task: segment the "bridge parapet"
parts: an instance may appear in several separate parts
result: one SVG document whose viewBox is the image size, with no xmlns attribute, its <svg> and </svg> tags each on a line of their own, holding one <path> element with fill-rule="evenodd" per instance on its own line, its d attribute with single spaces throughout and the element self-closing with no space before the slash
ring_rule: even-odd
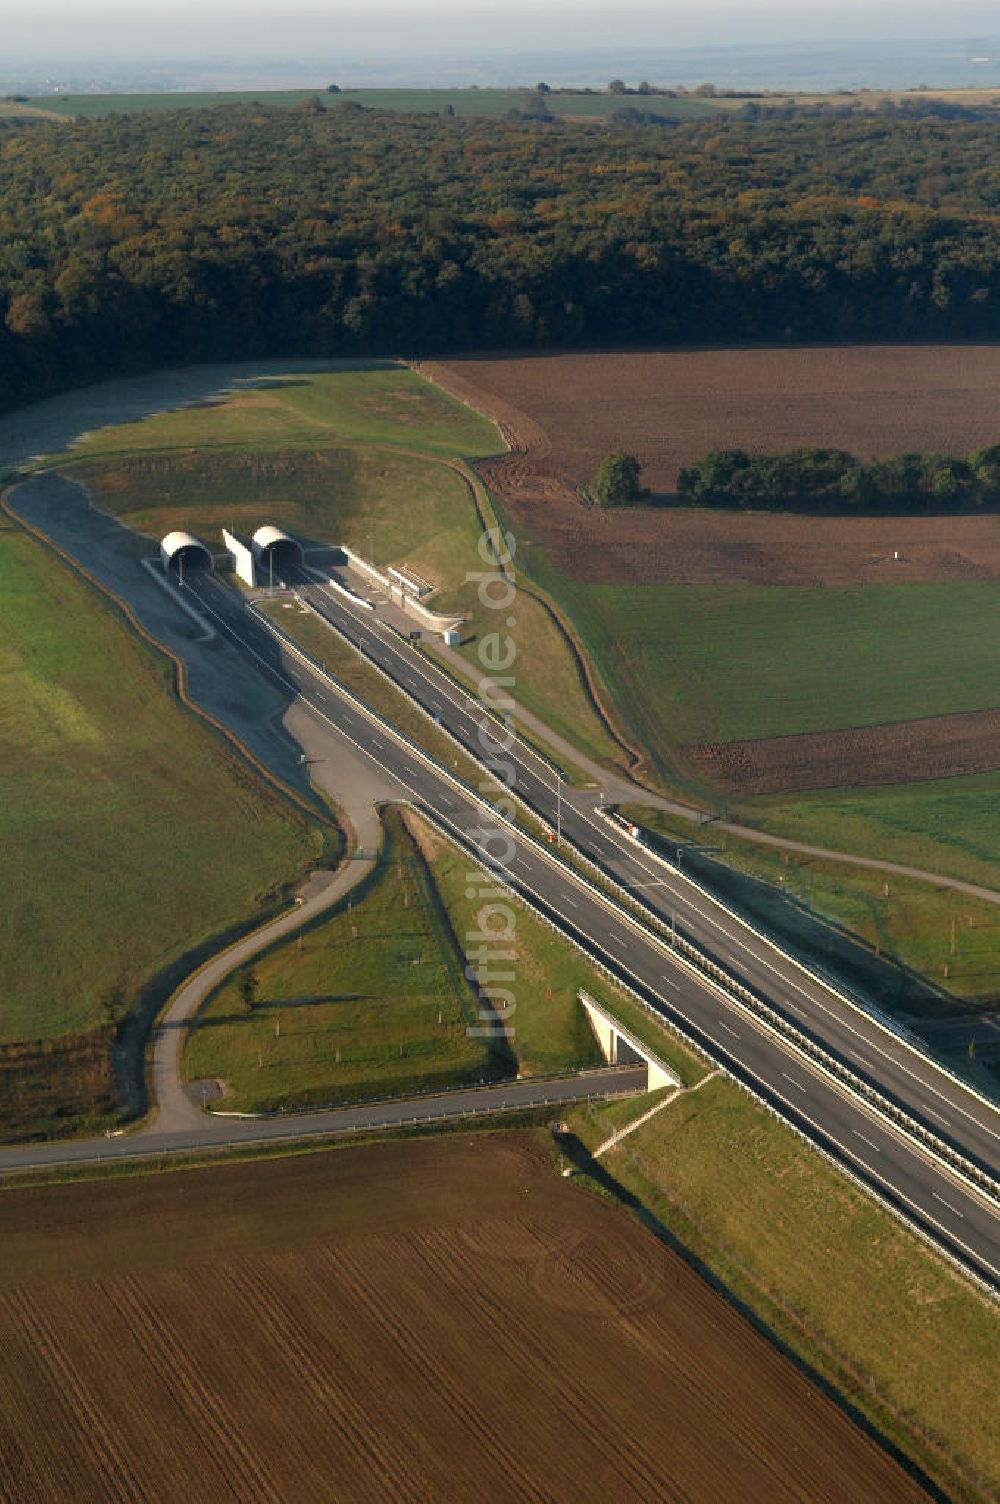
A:
<svg viewBox="0 0 1000 1504">
<path fill-rule="evenodd" d="M 637 1056 L 647 1064 L 647 1090 L 651 1091 L 664 1087 L 680 1087 L 682 1083 L 675 1073 L 645 1044 L 620 1023 L 612 1014 L 582 989 L 578 995 L 605 1058 L 609 1064 L 631 1063 Z"/>
</svg>

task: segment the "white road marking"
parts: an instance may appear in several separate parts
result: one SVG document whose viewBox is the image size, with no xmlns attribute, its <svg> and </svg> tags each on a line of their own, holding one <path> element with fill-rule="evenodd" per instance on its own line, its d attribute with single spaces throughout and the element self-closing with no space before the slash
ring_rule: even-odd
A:
<svg viewBox="0 0 1000 1504">
<path fill-rule="evenodd" d="M 807 1089 L 802 1083 L 789 1075 L 782 1070 L 781 1075 L 801 1092 L 806 1093 Z"/>
<path fill-rule="evenodd" d="M 734 1037 L 739 1038 L 741 1037 L 739 1033 L 723 1020 L 719 1020 L 719 1025 Z"/>
<path fill-rule="evenodd" d="M 936 1192 L 932 1192 L 933 1197 L 936 1199 L 950 1211 L 964 1221 L 964 1214 L 942 1197 Z"/>
<path fill-rule="evenodd" d="M 806 1000 L 811 1007 L 819 1008 L 857 1038 L 864 1038 L 868 1046 L 914 1081 L 954 1107 L 964 1117 L 996 1139 L 1000 1136 L 974 1113 L 926 1081 L 893 1050 L 853 1025 L 842 1007 L 832 1008 L 823 1003 L 815 994 L 822 985 L 821 979 L 807 978 L 808 988 L 788 971 L 781 970 L 732 930 L 732 916 L 719 917 L 704 908 L 697 900 L 706 896 L 710 905 L 713 901 L 709 895 L 703 895 L 692 889 L 690 879 L 678 870 L 675 881 L 669 884 L 678 897 L 703 921 L 736 943 L 745 955 L 763 966 Z M 634 848 L 623 841 L 618 849 L 623 856 L 627 852 L 641 869 L 644 865 L 636 860 Z M 584 814 L 593 832 L 602 831 L 593 818 Z M 777 953 L 784 964 L 790 960 L 779 948 Z M 747 921 L 737 920 L 745 929 Z M 652 876 L 652 868 L 644 868 Z"/>
<path fill-rule="evenodd" d="M 952 1126 L 950 1120 L 945 1117 L 933 1108 L 926 1104 L 921 1104 L 924 1111 L 928 1113 L 944 1125 L 950 1127 Z"/>
<path fill-rule="evenodd" d="M 571 905 L 571 906 L 575 908 L 579 906 L 576 901 L 569 897 L 569 895 L 564 893 L 563 895 L 564 901 Z"/>
<path fill-rule="evenodd" d="M 851 1129 L 853 1134 L 864 1142 L 877 1153 L 881 1152 L 876 1144 L 855 1129 Z"/>
</svg>

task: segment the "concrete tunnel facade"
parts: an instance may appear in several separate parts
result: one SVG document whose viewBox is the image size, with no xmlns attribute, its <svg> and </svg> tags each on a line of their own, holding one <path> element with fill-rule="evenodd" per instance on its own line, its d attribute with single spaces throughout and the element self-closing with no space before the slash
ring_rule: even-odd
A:
<svg viewBox="0 0 1000 1504">
<path fill-rule="evenodd" d="M 204 543 L 194 535 L 184 531 L 173 531 L 163 538 L 160 545 L 161 562 L 165 573 L 180 576 L 184 574 L 212 572 L 214 565 L 212 553 Z"/>
<path fill-rule="evenodd" d="M 260 583 L 268 583 L 273 573 L 276 577 L 281 570 L 293 566 L 304 565 L 304 552 L 298 541 L 274 525 L 263 525 L 253 534 L 252 546 Z"/>
</svg>

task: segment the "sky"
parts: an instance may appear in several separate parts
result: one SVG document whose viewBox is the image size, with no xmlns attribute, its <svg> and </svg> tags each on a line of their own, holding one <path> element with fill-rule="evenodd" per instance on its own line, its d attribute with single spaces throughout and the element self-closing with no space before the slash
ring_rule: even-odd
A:
<svg viewBox="0 0 1000 1504">
<path fill-rule="evenodd" d="M 10 6 L 2 27 L 5 58 L 144 56 L 316 57 L 369 51 L 393 55 L 417 48 L 423 54 L 499 49 L 504 51 L 621 46 L 689 47 L 892 38 L 960 37 L 1000 33 L 1000 6 L 971 0 L 836 0 L 624 0 L 621 5 L 593 0 L 383 0 L 269 0 L 175 0 L 168 6 L 161 0 L 30 0 L 29 5 Z"/>
</svg>

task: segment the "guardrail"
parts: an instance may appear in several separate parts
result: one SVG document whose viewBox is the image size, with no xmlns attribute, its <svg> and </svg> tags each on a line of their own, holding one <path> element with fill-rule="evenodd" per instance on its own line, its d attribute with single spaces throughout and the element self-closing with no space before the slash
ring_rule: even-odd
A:
<svg viewBox="0 0 1000 1504">
<path fill-rule="evenodd" d="M 632 911 L 636 901 L 627 889 L 579 852 L 578 859 L 598 873 L 603 883 L 619 890 L 627 900 L 628 908 L 583 878 L 579 872 L 521 829 L 518 836 L 580 884 L 585 884 L 593 895 L 621 919 L 672 956 L 680 967 L 708 982 L 732 1002 L 750 1012 L 836 1082 L 862 1101 L 870 1112 L 894 1130 L 906 1133 L 975 1191 L 997 1200 L 1000 1182 L 913 1117 L 742 984 L 680 936 L 670 936 L 662 922 L 651 928 L 647 910 L 641 923 Z M 489 809 L 488 803 L 428 753 L 397 731 L 389 722 L 346 689 L 280 627 L 250 606 L 264 625 L 319 674 L 335 683 L 338 691 L 368 717 L 475 802 Z M 561 918 L 557 924 L 506 870 L 500 880 L 563 935 L 569 932 L 575 943 L 593 962 L 597 941 L 583 946 L 572 933 L 572 926 Z M 455 824 L 422 807 L 419 811 L 474 853 L 480 867 L 484 866 L 482 854 Z M 600 969 L 620 983 L 620 971 L 602 965 Z M 662 1022 L 662 1014 L 639 995 L 639 1000 Z M 536 814 L 516 790 L 510 790 L 527 811 Z M 711 1049 L 698 1042 L 698 1049 L 716 1062 Z M 678 1032 L 692 1042 L 681 1028 Z"/>
<path fill-rule="evenodd" d="M 938 1071 L 950 1082 L 993 1111 L 997 1111 L 997 1104 L 942 1064 L 919 1045 L 911 1034 L 881 1012 L 844 992 L 827 976 L 819 973 L 784 950 L 774 939 L 713 893 L 694 877 L 631 832 L 628 822 L 612 811 L 600 810 L 599 814 L 608 822 L 613 824 L 643 851 L 784 960 L 788 961 L 802 974 L 912 1053 L 923 1063 Z M 1000 1181 L 993 1180 L 1000 1190 Z"/>
<path fill-rule="evenodd" d="M 993 1300 L 998 1300 L 997 1281 L 988 1279 L 929 1232 L 914 1215 L 910 1214 L 890 1187 L 880 1185 L 873 1173 L 868 1178 L 848 1164 L 844 1155 L 829 1148 L 795 1122 L 795 1109 L 779 1110 L 764 1083 L 751 1084 L 756 1079 L 746 1066 L 735 1069 L 722 1058 L 719 1048 L 699 1034 L 693 1026 L 667 1004 L 652 1005 L 646 996 L 622 976 L 622 964 L 615 959 L 610 966 L 594 955 L 592 944 L 585 944 L 565 921 L 556 922 L 534 896 L 517 887 L 515 882 L 499 880 L 499 884 L 537 915 L 552 931 L 570 942 L 614 986 L 625 992 L 661 1027 L 673 1033 L 686 1047 L 709 1062 L 807 1146 L 879 1204 L 939 1256 L 944 1258 Z M 456 827 L 426 808 L 413 806 L 444 834 L 456 838 Z M 472 853 L 476 850 L 457 832 L 458 843 Z M 473 855 L 481 869 L 485 870 L 480 855 Z M 497 881 L 497 873 L 490 874 Z"/>
</svg>

